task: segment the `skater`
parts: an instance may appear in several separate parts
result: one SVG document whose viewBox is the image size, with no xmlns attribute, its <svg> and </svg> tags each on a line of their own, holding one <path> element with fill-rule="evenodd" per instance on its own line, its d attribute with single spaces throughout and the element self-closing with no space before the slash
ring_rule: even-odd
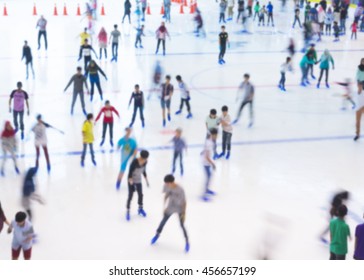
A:
<svg viewBox="0 0 364 280">
<path fill-rule="evenodd" d="M 32 245 L 32 241 L 34 236 L 34 231 L 31 222 L 27 220 L 27 216 L 25 212 L 17 212 L 15 216 L 15 220 L 12 221 L 8 229 L 9 234 L 14 230 L 13 238 L 12 243 L 12 260 L 18 260 L 21 250 L 23 250 L 24 260 L 31 260 Z"/>
<path fill-rule="evenodd" d="M 5 124 L 4 129 L 1 134 L 1 145 L 3 153 L 3 158 L 0 173 L 1 176 L 5 176 L 4 167 L 5 169 L 5 163 L 7 159 L 7 153 L 9 153 L 14 163 L 15 173 L 20 174 L 17 164 L 16 155 L 15 153 L 17 149 L 17 143 L 15 135 L 16 132 L 11 125 L 10 121 L 6 121 Z"/>
<path fill-rule="evenodd" d="M 102 74 L 106 81 L 108 80 L 107 77 L 100 67 L 98 66 L 94 60 L 91 60 L 87 67 L 85 71 L 85 76 L 89 75 L 91 85 L 90 96 L 90 101 L 94 100 L 93 99 L 94 89 L 95 84 L 96 84 L 100 97 L 101 100 L 103 100 L 103 94 L 100 83 L 100 79 L 98 73 L 99 72 Z"/>
<path fill-rule="evenodd" d="M 236 124 L 239 120 L 243 109 L 248 103 L 250 107 L 250 121 L 248 127 L 252 127 L 253 123 L 253 102 L 255 93 L 255 89 L 254 87 L 250 82 L 250 75 L 246 73 L 245 75 L 244 73 L 244 80 L 239 87 L 236 101 L 240 100 L 239 99 L 239 94 L 240 96 L 243 94 L 242 98 L 242 102 L 238 111 L 237 117 L 236 118 L 232 124 Z"/>
<path fill-rule="evenodd" d="M 26 78 L 28 81 L 29 73 L 29 65 L 30 67 L 32 72 L 33 78 L 34 80 L 35 76 L 33 66 L 33 59 L 31 51 L 31 49 L 28 45 L 28 42 L 26 41 L 24 41 L 24 44 L 22 54 L 22 58 L 21 60 L 25 59 L 26 69 Z"/>
<path fill-rule="evenodd" d="M 334 15 L 333 15 L 331 7 L 329 7 L 325 15 L 324 24 L 325 22 L 325 35 L 331 36 L 331 27 L 334 20 Z"/>
<path fill-rule="evenodd" d="M 219 57 L 219 64 L 225 64 L 224 56 L 226 51 L 226 48 L 227 46 L 230 47 L 229 39 L 228 38 L 228 34 L 225 30 L 225 25 L 221 26 L 221 31 L 219 35 L 219 50 L 220 48 Z"/>
<path fill-rule="evenodd" d="M 280 79 L 278 87 L 284 92 L 286 91 L 285 85 L 286 77 L 286 72 L 289 71 L 293 71 L 292 66 L 292 62 L 291 57 L 287 57 L 285 63 L 282 64 L 280 70 L 281 75 L 281 79 Z"/>
<path fill-rule="evenodd" d="M 187 154 L 187 145 L 185 139 L 181 137 L 182 133 L 182 129 L 181 128 L 177 128 L 175 132 L 175 136 L 172 138 L 170 142 L 173 142 L 174 146 L 173 160 L 172 167 L 172 174 L 174 174 L 176 170 L 176 162 L 179 157 L 180 161 L 180 173 L 182 177 L 184 173 L 183 162 L 183 151 L 185 150 Z"/>
<path fill-rule="evenodd" d="M 76 102 L 77 96 L 79 96 L 80 97 L 82 110 L 85 116 L 87 115 L 85 108 L 84 95 L 84 84 L 86 88 L 86 91 L 87 95 L 89 91 L 86 78 L 82 73 L 82 69 L 81 67 L 77 67 L 77 73 L 73 75 L 66 87 L 65 86 L 64 92 L 66 92 L 66 91 L 71 84 L 72 82 L 73 84 L 73 95 L 71 107 L 71 115 L 73 115 L 75 102 Z"/>
<path fill-rule="evenodd" d="M 299 7 L 296 7 L 294 17 L 294 21 L 292 27 L 292 28 L 296 28 L 295 27 L 296 22 L 298 22 L 300 28 L 302 28 L 301 22 L 300 19 L 300 11 Z"/>
<path fill-rule="evenodd" d="M 36 27 L 37 29 L 39 26 L 38 37 L 38 49 L 39 51 L 41 47 L 40 40 L 41 42 L 41 37 L 44 37 L 45 49 L 46 51 L 47 49 L 47 30 L 46 32 L 47 21 L 44 17 L 43 14 L 37 22 Z"/>
<path fill-rule="evenodd" d="M 244 4 L 245 6 L 244 0 L 238 0 L 238 13 L 236 22 L 238 23 L 241 16 L 242 20 L 243 19 L 244 9 L 245 11 Z"/>
<path fill-rule="evenodd" d="M 211 109 L 210 112 L 205 121 L 207 132 L 206 138 L 209 138 L 210 134 L 210 131 L 215 128 L 218 133 L 218 128 L 220 124 L 220 121 L 218 117 L 217 118 L 217 113 L 216 109 Z M 216 139 L 212 139 L 214 143 L 213 151 L 213 155 L 212 155 L 214 160 L 218 158 L 217 149 Z"/>
<path fill-rule="evenodd" d="M 160 43 L 162 42 L 163 51 L 163 55 L 165 55 L 165 45 L 166 37 L 168 36 L 170 39 L 170 36 L 164 22 L 162 22 L 160 27 L 156 30 L 157 46 L 155 54 L 158 54 Z"/>
<path fill-rule="evenodd" d="M 271 22 L 273 27 L 274 27 L 273 12 L 273 6 L 271 2 L 269 2 L 267 6 L 267 10 L 268 16 L 267 25 L 268 27 L 271 20 Z M 263 24 L 264 26 L 264 22 L 263 20 Z"/>
<path fill-rule="evenodd" d="M 81 32 L 79 36 L 81 40 L 80 42 L 80 46 L 82 46 L 84 43 L 86 39 L 91 41 L 91 45 L 92 43 L 92 39 L 91 35 L 86 31 L 88 30 L 87 27 L 85 27 L 83 32 L 82 33 Z"/>
<path fill-rule="evenodd" d="M 139 44 L 139 48 L 143 48 L 142 44 L 142 40 L 141 37 L 144 36 L 145 36 L 144 31 L 144 25 L 139 26 L 141 27 L 136 28 L 137 33 L 136 34 L 135 48 L 138 48 L 138 42 Z"/>
<path fill-rule="evenodd" d="M 221 124 L 223 132 L 222 139 L 222 152 L 219 156 L 219 158 L 225 156 L 225 152 L 227 151 L 226 156 L 227 161 L 230 157 L 231 147 L 231 143 L 232 133 L 233 129 L 231 123 L 231 118 L 229 114 L 228 113 L 228 107 L 223 105 L 222 110 L 222 115 L 219 119 L 219 123 Z"/>
<path fill-rule="evenodd" d="M 29 221 L 32 221 L 33 216 L 32 213 L 31 205 L 31 201 L 34 200 L 43 205 L 45 203 L 43 199 L 36 191 L 36 186 L 34 180 L 34 176 L 35 178 L 38 168 L 36 167 L 33 167 L 29 168 L 25 176 L 24 183 L 23 181 L 22 196 L 22 200 L 21 202 L 29 218 Z"/>
<path fill-rule="evenodd" d="M 107 42 L 108 38 L 106 30 L 102 27 L 98 35 L 99 47 L 99 58 L 101 61 L 102 57 L 102 50 L 104 50 L 105 59 L 107 59 Z"/>
<path fill-rule="evenodd" d="M 221 0 L 220 5 L 219 3 L 220 10 L 219 23 L 222 23 L 220 22 L 226 23 L 225 16 L 227 5 L 227 4 L 226 0 Z"/>
<path fill-rule="evenodd" d="M 317 63 L 320 63 L 320 74 L 317 85 L 317 88 L 320 88 L 320 84 L 324 71 L 325 73 L 325 79 L 326 87 L 329 88 L 330 88 L 328 81 L 329 72 L 330 62 L 332 66 L 333 71 L 335 69 L 334 66 L 334 61 L 331 55 L 328 50 L 326 48 L 320 59 Z"/>
<path fill-rule="evenodd" d="M 356 78 L 358 85 L 357 103 L 356 120 L 356 136 L 354 137 L 354 141 L 356 141 L 360 138 L 361 118 L 364 113 L 364 89 L 363 91 L 364 85 L 364 58 L 361 58 L 361 63 L 358 67 Z"/>
<path fill-rule="evenodd" d="M 346 33 L 346 20 L 348 15 L 347 8 L 343 7 L 342 7 L 340 11 L 340 29 L 341 33 L 345 35 Z"/>
<path fill-rule="evenodd" d="M 83 149 L 81 157 L 81 167 L 84 167 L 84 162 L 86 154 L 87 149 L 87 145 L 89 145 L 91 156 L 92 162 L 96 167 L 96 164 L 93 147 L 94 138 L 93 125 L 93 114 L 89 113 L 88 115 L 87 113 L 87 119 L 84 121 L 82 129 L 83 143 Z"/>
<path fill-rule="evenodd" d="M 347 206 L 343 205 L 339 205 L 337 212 L 337 218 L 331 220 L 330 225 L 330 234 L 331 238 L 330 247 L 330 260 L 346 260 L 346 255 L 348 251 L 348 238 L 351 240 L 350 228 L 346 223 L 344 219 L 348 212 Z"/>
<path fill-rule="evenodd" d="M 24 121 L 23 123 L 24 115 L 24 103 L 26 104 L 28 117 L 30 113 L 29 109 L 28 94 L 23 90 L 22 89 L 22 84 L 21 82 L 17 82 L 17 89 L 12 91 L 10 95 L 9 104 L 9 113 L 11 113 L 12 112 L 11 105 L 12 99 L 14 99 L 13 105 L 13 119 L 16 133 L 19 129 L 18 121 L 18 117 L 19 115 L 20 126 L 21 136 L 21 140 L 25 139 L 24 138 Z"/>
<path fill-rule="evenodd" d="M 311 21 L 310 18 L 310 13 L 311 7 L 310 2 L 307 1 L 306 4 L 304 12 L 304 23 Z"/>
<path fill-rule="evenodd" d="M 95 120 L 95 125 L 103 113 L 103 116 L 104 114 L 103 121 L 102 140 L 100 144 L 101 147 L 104 144 L 107 127 L 109 127 L 110 143 L 110 144 L 113 148 L 113 123 L 114 125 L 113 113 L 115 113 L 120 119 L 120 116 L 117 110 L 112 106 L 111 105 L 109 100 L 107 100 L 106 102 L 105 100 L 105 105 L 100 111 Z"/>
<path fill-rule="evenodd" d="M 141 5 L 142 9 L 142 21 L 145 21 L 145 12 L 147 8 L 147 0 L 140 0 Z"/>
<path fill-rule="evenodd" d="M 125 136 L 118 141 L 117 148 L 122 150 L 121 151 L 121 165 L 116 184 L 116 189 L 119 190 L 123 176 L 127 167 L 127 164 L 130 158 L 135 157 L 137 153 L 137 143 L 131 136 L 132 129 L 128 127 L 125 130 Z"/>
<path fill-rule="evenodd" d="M 351 26 L 351 28 L 350 26 L 352 32 L 351 37 L 352 40 L 355 36 L 355 40 L 357 40 L 357 23 L 354 21 Z"/>
<path fill-rule="evenodd" d="M 295 43 L 293 38 L 290 38 L 288 47 L 287 49 L 291 58 L 293 58 L 295 54 Z"/>
<path fill-rule="evenodd" d="M 136 116 L 138 110 L 139 110 L 141 122 L 142 122 L 142 127 L 144 128 L 145 125 L 144 120 L 143 112 L 145 103 L 143 91 L 141 91 L 139 86 L 137 83 L 134 88 L 134 93 L 133 91 L 129 102 L 129 108 L 133 99 L 134 99 L 134 109 L 132 119 L 130 124 L 129 127 L 132 127 L 134 123 Z"/>
<path fill-rule="evenodd" d="M 190 92 L 187 86 L 180 75 L 178 75 L 177 74 L 176 79 L 178 83 L 178 86 L 181 92 L 181 101 L 179 109 L 175 114 L 178 115 L 182 113 L 182 111 L 184 103 L 186 103 L 188 114 L 186 118 L 188 119 L 193 117 L 192 116 L 190 104 L 189 102 L 191 98 L 190 97 Z"/>
<path fill-rule="evenodd" d="M 86 72 L 86 70 L 88 65 L 92 58 L 91 54 L 91 50 L 95 55 L 97 59 L 97 55 L 95 51 L 92 47 L 92 46 L 88 44 L 88 40 L 86 39 L 85 39 L 84 43 L 80 48 L 78 61 L 80 61 L 84 56 L 84 68 Z"/>
<path fill-rule="evenodd" d="M 227 0 L 228 12 L 228 16 L 227 20 L 230 21 L 233 19 L 233 12 L 234 14 L 233 9 L 235 4 L 235 0 Z"/>
<path fill-rule="evenodd" d="M 336 21 L 335 20 L 333 24 L 334 38 L 335 36 L 334 42 L 338 42 L 340 40 L 339 37 L 340 29 L 338 25 L 338 22 Z"/>
<path fill-rule="evenodd" d="M 267 14 L 267 11 L 265 5 L 263 5 L 259 11 L 259 20 L 258 25 L 259 27 L 262 21 L 262 24 L 264 27 L 265 23 L 265 14 Z"/>
<path fill-rule="evenodd" d="M 115 24 L 114 26 L 114 30 L 112 31 L 110 35 L 109 42 L 111 41 L 112 43 L 112 57 L 111 62 L 113 61 L 117 62 L 118 54 L 119 37 L 121 37 L 121 34 L 119 30 L 118 29 L 118 25 Z"/>
<path fill-rule="evenodd" d="M 256 1 L 256 3 L 254 7 L 254 15 L 253 20 L 254 22 L 256 17 L 257 17 L 259 21 L 259 17 L 260 5 L 258 1 Z"/>
<path fill-rule="evenodd" d="M 329 213 L 330 217 L 329 221 L 330 221 L 338 216 L 338 208 L 342 205 L 347 202 L 350 196 L 349 192 L 347 191 L 341 191 L 337 193 L 336 193 L 333 198 L 331 204 L 330 210 Z M 323 232 L 320 237 L 320 239 L 324 244 L 328 244 L 329 243 L 326 239 L 325 236 L 330 230 L 330 228 L 328 226 Z"/>
<path fill-rule="evenodd" d="M 213 160 L 214 150 L 218 132 L 217 129 L 213 128 L 210 131 L 205 143 L 203 152 L 201 153 L 204 170 L 206 175 L 206 179 L 204 193 L 202 197 L 203 201 L 210 201 L 210 197 L 211 195 L 215 195 L 215 192 L 210 189 L 210 187 L 212 176 L 212 171 L 216 169 L 216 168 L 215 164 Z"/>
<path fill-rule="evenodd" d="M 344 110 L 346 110 L 346 101 L 349 101 L 352 105 L 352 109 L 355 109 L 356 107 L 356 105 L 354 101 L 353 100 L 352 96 L 351 81 L 350 79 L 346 79 L 345 82 L 341 83 L 343 82 L 336 83 L 339 85 L 343 86 L 345 89 L 345 93 L 343 96 L 343 104 L 341 109 Z"/>
<path fill-rule="evenodd" d="M 206 37 L 206 33 L 203 27 L 203 19 L 201 13 L 201 11 L 197 8 L 196 7 L 196 11 L 195 15 L 194 20 L 196 24 L 196 30 L 194 31 L 196 35 L 196 37 L 199 37 L 201 33 L 202 38 L 203 37 Z"/>
<path fill-rule="evenodd" d="M 9 226 L 10 226 L 10 222 L 7 219 L 4 212 L 0 201 L 0 234 L 1 234 L 4 224 L 8 225 Z"/>
<path fill-rule="evenodd" d="M 187 232 L 184 225 L 186 216 L 186 206 L 187 206 L 185 193 L 182 187 L 175 183 L 175 179 L 173 175 L 166 175 L 164 178 L 164 184 L 165 182 L 164 190 L 165 196 L 164 200 L 164 204 L 167 205 L 164 211 L 164 215 L 162 220 L 157 230 L 155 235 L 152 239 L 151 244 L 155 244 L 159 238 L 162 231 L 165 225 L 169 219 L 174 213 L 178 214 L 180 223 L 185 239 L 185 253 L 189 252 L 190 246 L 188 237 Z"/>
<path fill-rule="evenodd" d="M 124 20 L 126 16 L 128 16 L 129 22 L 130 25 L 131 23 L 130 15 L 131 13 L 131 8 L 132 6 L 129 0 L 125 0 L 124 5 L 124 15 L 122 19 L 122 23 L 124 23 Z"/>
<path fill-rule="evenodd" d="M 163 126 L 164 128 L 166 125 L 165 110 L 167 107 L 167 115 L 168 121 L 171 121 L 170 108 L 171 103 L 171 99 L 173 95 L 174 88 L 172 84 L 170 82 L 171 78 L 168 74 L 165 78 L 165 84 L 164 82 L 161 86 L 161 106 L 162 110 Z"/>
<path fill-rule="evenodd" d="M 36 159 L 35 166 L 38 170 L 39 165 L 40 147 L 44 148 L 43 149 L 45 158 L 46 158 L 47 168 L 48 174 L 51 170 L 51 166 L 48 151 L 47 144 L 47 140 L 46 129 L 52 127 L 52 126 L 42 120 L 42 116 L 41 115 L 37 115 L 37 124 L 31 129 L 35 136 L 34 142 L 36 150 Z"/>
<path fill-rule="evenodd" d="M 357 260 L 364 260 L 364 222 L 356 227 L 355 234 L 354 256 L 354 259 Z M 364 219 L 364 214 L 363 217 Z"/>
<path fill-rule="evenodd" d="M 147 176 L 146 169 L 147 161 L 150 153 L 146 150 L 142 150 L 140 153 L 140 157 L 135 158 L 130 165 L 128 177 L 128 192 L 127 207 L 126 220 L 130 222 L 130 207 L 131 201 L 133 197 L 134 192 L 137 191 L 138 195 L 138 215 L 143 216 L 141 217 L 146 217 L 147 215 L 143 208 L 143 199 L 142 182 L 142 178 L 142 173 L 146 181 L 148 188 L 149 186 L 149 182 Z"/>
<path fill-rule="evenodd" d="M 308 52 L 303 56 L 303 57 L 300 63 L 301 73 L 302 71 L 301 83 L 300 85 L 304 87 L 305 87 L 311 83 L 308 81 L 308 77 L 309 65 L 311 65 L 315 64 L 315 62 L 313 58 L 313 54 Z"/>
<path fill-rule="evenodd" d="M 164 17 L 166 21 L 167 22 L 171 23 L 171 1 L 169 0 L 164 0 Z"/>
<path fill-rule="evenodd" d="M 313 66 L 318 63 L 317 58 L 317 53 L 315 49 L 315 44 L 311 44 L 309 50 L 308 48 L 307 54 L 309 54 L 312 58 L 314 62 L 313 64 L 308 64 L 308 70 L 307 75 L 308 75 L 310 71 L 311 73 L 311 78 L 315 80 L 316 78 L 313 73 Z"/>
</svg>

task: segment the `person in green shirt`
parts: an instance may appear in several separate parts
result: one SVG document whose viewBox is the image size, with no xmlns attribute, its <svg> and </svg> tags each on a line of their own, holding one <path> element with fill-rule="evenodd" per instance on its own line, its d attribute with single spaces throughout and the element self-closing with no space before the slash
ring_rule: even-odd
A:
<svg viewBox="0 0 364 280">
<path fill-rule="evenodd" d="M 306 7 L 305 5 L 304 18 L 304 23 L 306 23 L 308 21 L 309 17 L 309 12 L 311 9 L 310 1 L 309 3 L 308 1 Z"/>
<path fill-rule="evenodd" d="M 346 256 L 348 252 L 348 238 L 351 240 L 350 228 L 346 223 L 344 219 L 348 212 L 347 206 L 343 205 L 339 205 L 337 212 L 338 216 L 336 219 L 332 219 L 330 223 L 330 260 L 345 260 Z"/>
<path fill-rule="evenodd" d="M 303 57 L 300 63 L 300 67 L 302 72 L 301 85 L 305 87 L 309 82 L 307 77 L 308 75 L 309 65 L 311 65 L 315 64 L 312 53 L 306 53 Z"/>
<path fill-rule="evenodd" d="M 329 88 L 328 79 L 329 73 L 329 69 L 330 63 L 331 61 L 332 68 L 334 71 L 334 61 L 331 55 L 328 50 L 326 48 L 320 59 L 318 62 L 319 64 L 320 62 L 320 74 L 317 85 L 317 88 L 320 88 L 320 83 L 323 76 L 324 71 L 325 73 L 325 77 L 326 87 Z"/>
<path fill-rule="evenodd" d="M 259 2 L 257 1 L 254 7 L 254 13 L 253 22 L 257 16 L 259 21 L 259 16 L 260 6 Z"/>
</svg>

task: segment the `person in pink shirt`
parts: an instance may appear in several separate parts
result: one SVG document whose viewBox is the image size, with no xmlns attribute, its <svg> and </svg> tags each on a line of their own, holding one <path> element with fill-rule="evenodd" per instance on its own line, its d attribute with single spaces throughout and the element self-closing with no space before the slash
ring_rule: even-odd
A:
<svg viewBox="0 0 364 280">
<path fill-rule="evenodd" d="M 101 61 L 102 57 L 102 50 L 104 50 L 105 58 L 106 60 L 107 58 L 107 43 L 108 39 L 107 38 L 107 33 L 103 26 L 98 35 L 99 48 L 100 48 L 99 58 Z"/>
<path fill-rule="evenodd" d="M 356 41 L 357 37 L 357 26 L 358 28 L 357 22 L 354 21 L 351 26 L 351 32 L 352 30 L 351 38 L 352 40 L 354 36 Z"/>
<path fill-rule="evenodd" d="M 100 144 L 101 147 L 104 143 L 107 126 L 109 126 L 110 140 L 110 145 L 113 146 L 113 113 L 114 113 L 120 118 L 118 111 L 112 106 L 111 107 L 110 102 L 108 99 L 105 103 L 105 106 L 102 108 L 101 109 L 95 120 L 95 125 L 101 116 L 101 114 L 104 114 L 103 125 L 102 140 Z"/>
<path fill-rule="evenodd" d="M 22 83 L 18 81 L 17 85 L 17 89 L 12 91 L 9 101 L 9 110 L 10 114 L 13 110 L 13 119 L 16 132 L 19 128 L 18 119 L 19 117 L 20 122 L 21 138 L 23 141 L 24 137 L 24 121 L 23 123 L 24 115 L 24 103 L 26 104 L 27 110 L 27 114 L 29 117 L 30 111 L 29 112 L 28 94 L 23 90 L 22 89 Z M 11 103 L 13 99 L 13 109 L 11 107 Z"/>
<path fill-rule="evenodd" d="M 162 22 L 161 25 L 156 31 L 157 45 L 156 53 L 154 54 L 158 54 L 160 44 L 162 41 L 163 49 L 163 55 L 165 55 L 165 45 L 166 37 L 168 36 L 170 39 L 170 36 L 164 22 Z"/>
</svg>

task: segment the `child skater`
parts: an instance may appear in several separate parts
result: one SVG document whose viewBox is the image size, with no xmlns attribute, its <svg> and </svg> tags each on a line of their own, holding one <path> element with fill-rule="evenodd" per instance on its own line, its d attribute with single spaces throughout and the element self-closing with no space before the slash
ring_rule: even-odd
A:
<svg viewBox="0 0 364 280">
<path fill-rule="evenodd" d="M 134 159 L 130 165 L 128 177 L 128 190 L 127 209 L 126 220 L 130 222 L 130 207 L 131 201 L 133 197 L 134 192 L 137 191 L 138 195 L 138 203 L 139 207 L 138 211 L 138 215 L 145 217 L 147 215 L 143 208 L 143 201 L 142 182 L 142 178 L 142 173 L 146 181 L 148 188 L 149 186 L 149 182 L 147 176 L 146 169 L 147 161 L 149 156 L 149 152 L 145 150 L 140 151 L 140 157 Z"/>
<path fill-rule="evenodd" d="M 157 230 L 155 235 L 152 239 L 151 244 L 155 244 L 159 238 L 162 231 L 165 225 L 169 219 L 174 213 L 178 214 L 180 223 L 185 239 L 185 253 L 189 252 L 190 248 L 190 245 L 187 232 L 184 225 L 185 221 L 186 213 L 186 206 L 187 206 L 185 193 L 182 187 L 176 183 L 175 184 L 175 179 L 173 175 L 168 175 L 164 177 L 164 192 L 165 194 L 164 203 L 166 206 L 163 218 Z"/>
<path fill-rule="evenodd" d="M 210 201 L 210 197 L 211 195 L 215 195 L 215 192 L 210 189 L 210 186 L 212 177 L 212 173 L 216 168 L 215 164 L 213 160 L 213 150 L 215 146 L 214 142 L 216 142 L 217 136 L 217 129 L 213 128 L 212 128 L 209 135 L 205 142 L 204 149 L 201 154 L 202 158 L 203 165 L 206 176 L 206 180 L 204 193 L 202 197 L 203 201 Z"/>
<path fill-rule="evenodd" d="M 353 100 L 352 96 L 351 81 L 348 77 L 343 83 L 338 82 L 337 84 L 343 86 L 345 90 L 345 94 L 343 96 L 343 103 L 342 110 L 346 110 L 346 102 L 349 101 L 352 105 L 352 109 L 355 109 L 356 107 L 356 105 L 354 101 Z"/>
<path fill-rule="evenodd" d="M 89 145 L 91 154 L 92 163 L 96 166 L 96 164 L 93 147 L 94 138 L 93 125 L 93 114 L 89 113 L 88 115 L 87 113 L 87 118 L 84 122 L 82 129 L 83 141 L 83 149 L 81 157 L 81 166 L 84 167 L 84 161 L 87 149 L 87 145 Z"/>
<path fill-rule="evenodd" d="M 104 114 L 103 123 L 102 141 L 101 141 L 100 145 L 101 147 L 104 143 L 107 128 L 109 125 L 110 143 L 110 144 L 113 148 L 113 124 L 114 122 L 113 117 L 113 113 L 115 113 L 120 119 L 120 116 L 118 112 L 114 107 L 110 105 L 110 101 L 108 99 L 105 103 L 105 105 L 100 111 L 95 120 L 95 125 L 101 116 L 101 114 Z"/>
<path fill-rule="evenodd" d="M 187 86 L 180 75 L 178 75 L 177 74 L 176 79 L 178 83 L 178 86 L 181 92 L 181 101 L 179 109 L 175 114 L 178 115 L 182 113 L 182 111 L 184 103 L 186 103 L 188 113 L 187 118 L 187 119 L 192 118 L 192 115 L 189 100 L 190 102 L 190 92 Z"/>
<path fill-rule="evenodd" d="M 137 83 L 134 88 L 135 89 L 132 93 L 131 97 L 129 101 L 129 106 L 130 106 L 133 99 L 134 99 L 134 109 L 132 119 L 130 124 L 129 127 L 132 127 L 134 123 L 136 116 L 138 109 L 140 113 L 140 117 L 142 124 L 143 129 L 145 125 L 144 120 L 143 112 L 144 108 L 144 104 L 145 104 L 143 91 L 141 91 L 139 86 Z"/>
<path fill-rule="evenodd" d="M 286 90 L 285 86 L 286 76 L 286 72 L 288 71 L 292 71 L 292 64 L 291 57 L 287 57 L 285 63 L 282 64 L 280 70 L 281 75 L 281 79 L 280 79 L 278 87 L 283 91 L 285 92 Z"/>
<path fill-rule="evenodd" d="M 13 159 L 15 171 L 18 175 L 19 174 L 19 170 L 17 164 L 16 156 L 15 152 L 17 147 L 17 143 L 15 135 L 16 131 L 15 130 L 12 126 L 10 121 L 6 121 L 4 129 L 1 134 L 1 145 L 3 153 L 3 158 L 0 172 L 1 176 L 5 176 L 4 170 L 5 166 L 5 163 L 7 159 L 7 153 L 9 153 L 10 154 L 12 159 Z"/>
<path fill-rule="evenodd" d="M 222 115 L 219 119 L 222 127 L 223 132 L 222 139 L 222 152 L 219 156 L 219 158 L 225 156 L 225 152 L 227 151 L 226 155 L 226 159 L 230 159 L 231 143 L 232 133 L 233 129 L 231 123 L 231 118 L 229 114 L 228 113 L 228 107 L 223 105 L 222 110 Z"/>
<path fill-rule="evenodd" d="M 356 21 L 354 21 L 351 26 L 351 32 L 352 30 L 351 38 L 352 40 L 355 36 L 355 40 L 357 40 L 357 33 L 358 25 Z"/>
<path fill-rule="evenodd" d="M 172 173 L 173 175 L 176 169 L 176 162 L 179 157 L 180 160 L 180 173 L 182 177 L 184 173 L 183 162 L 183 153 L 184 149 L 187 153 L 187 147 L 185 139 L 181 137 L 182 133 L 182 129 L 181 128 L 177 128 L 179 129 L 176 129 L 175 135 L 171 140 L 170 142 L 173 142 L 174 146 L 173 160 L 172 169 Z"/>
</svg>

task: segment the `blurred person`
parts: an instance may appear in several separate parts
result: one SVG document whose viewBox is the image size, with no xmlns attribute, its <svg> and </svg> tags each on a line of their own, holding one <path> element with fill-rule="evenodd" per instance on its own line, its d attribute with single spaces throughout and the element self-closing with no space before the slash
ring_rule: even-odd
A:
<svg viewBox="0 0 364 280">
<path fill-rule="evenodd" d="M 175 130 L 175 136 L 169 141 L 173 143 L 173 157 L 172 170 L 172 174 L 174 174 L 176 170 L 176 162 L 179 157 L 180 160 L 180 173 L 182 177 L 184 173 L 183 162 L 183 152 L 184 150 L 187 154 L 187 146 L 186 142 L 184 138 L 182 138 L 182 130 L 183 129 L 179 128 Z"/>
<path fill-rule="evenodd" d="M 227 5 L 227 4 L 226 0 L 221 0 L 220 5 L 219 3 L 220 12 L 219 19 L 219 23 L 224 22 L 222 23 L 226 23 L 225 16 Z"/>
<path fill-rule="evenodd" d="M 136 32 L 135 48 L 138 48 L 138 42 L 139 44 L 139 48 L 143 48 L 142 43 L 142 38 L 140 37 L 145 36 L 144 31 L 144 25 L 139 26 L 141 27 L 136 28 L 137 34 Z"/>
<path fill-rule="evenodd" d="M 15 135 L 16 131 L 15 130 L 12 126 L 10 121 L 6 121 L 4 127 L 3 131 L 1 133 L 1 145 L 3 153 L 3 156 L 1 168 L 0 172 L 1 176 L 5 176 L 5 163 L 7 159 L 7 154 L 9 153 L 14 163 L 15 173 L 20 174 L 17 163 L 16 156 L 17 143 Z"/>
<path fill-rule="evenodd" d="M 131 9 L 132 6 L 129 0 L 125 0 L 124 5 L 124 15 L 122 19 L 122 23 L 124 23 L 124 20 L 126 16 L 127 16 L 129 20 L 129 25 L 131 22 L 131 17 L 130 19 Z"/>
<path fill-rule="evenodd" d="M 184 81 L 183 81 L 181 76 L 177 74 L 176 79 L 178 83 L 178 86 L 180 90 L 181 94 L 181 101 L 179 109 L 175 114 L 178 115 L 182 113 L 184 103 L 186 103 L 188 113 L 187 118 L 187 119 L 192 118 L 192 116 L 190 104 L 190 92 L 188 87 Z"/>
<path fill-rule="evenodd" d="M 282 64 L 280 68 L 280 72 L 281 76 L 278 87 L 283 91 L 285 92 L 286 90 L 285 85 L 286 77 L 286 73 L 289 71 L 293 71 L 292 65 L 292 61 L 291 57 L 287 57 L 285 63 Z"/>
<path fill-rule="evenodd" d="M 250 79 L 250 75 L 246 73 L 245 75 L 244 73 L 244 79 L 242 83 L 240 85 L 238 90 L 237 95 L 236 101 L 238 101 L 240 96 L 241 98 L 242 96 L 242 101 L 240 107 L 239 107 L 236 119 L 234 120 L 232 124 L 236 124 L 239 120 L 244 107 L 249 104 L 250 108 L 250 121 L 248 127 L 252 127 L 253 123 L 253 114 L 254 116 L 253 108 L 253 104 L 255 93 L 255 89 L 253 85 L 251 84 Z"/>
<path fill-rule="evenodd" d="M 161 88 L 161 106 L 162 110 L 163 126 L 164 128 L 166 125 L 166 119 L 165 112 L 167 108 L 167 117 L 168 121 L 171 121 L 171 112 L 170 108 L 171 104 L 171 99 L 173 95 L 174 91 L 174 87 L 173 86 L 170 82 L 171 80 L 171 78 L 168 74 L 165 78 L 165 83 L 162 83 Z"/>
<path fill-rule="evenodd" d="M 348 238 L 351 240 L 350 228 L 345 221 L 345 217 L 349 211 L 345 205 L 340 205 L 337 210 L 337 218 L 331 220 L 330 225 L 330 260 L 346 260 L 346 255 L 348 251 Z"/>
<path fill-rule="evenodd" d="M 343 104 L 341 109 L 344 110 L 346 110 L 346 102 L 348 101 L 351 103 L 352 107 L 352 109 L 355 109 L 356 107 L 356 105 L 353 99 L 353 96 L 351 86 L 351 81 L 348 77 L 344 82 L 339 82 L 335 84 L 337 84 L 343 86 L 345 90 L 345 92 L 343 96 Z"/>
<path fill-rule="evenodd" d="M 101 61 L 102 57 L 102 50 L 104 50 L 105 59 L 107 59 L 107 50 L 108 38 L 106 30 L 102 27 L 98 35 L 99 47 L 100 48 L 99 53 L 99 58 Z"/>
<path fill-rule="evenodd" d="M 26 79 L 28 79 L 29 75 L 29 65 L 30 67 L 32 72 L 33 78 L 34 80 L 35 76 L 33 66 L 33 59 L 31 51 L 31 49 L 29 46 L 27 41 L 24 41 L 24 44 L 22 54 L 22 58 L 21 60 L 25 59 L 26 69 Z"/>
<path fill-rule="evenodd" d="M 212 129 L 216 129 L 218 133 L 218 128 L 220 124 L 220 120 L 217 116 L 217 112 L 216 109 L 211 109 L 209 114 L 206 118 L 205 123 L 207 131 L 206 138 L 209 138 L 210 134 L 210 132 Z M 214 144 L 213 150 L 213 154 L 212 156 L 214 160 L 218 158 L 217 149 L 216 139 L 212 139 L 212 140 Z"/>
<path fill-rule="evenodd" d="M 351 34 L 351 38 L 352 40 L 355 36 L 355 40 L 357 40 L 357 31 L 358 27 L 356 22 L 354 21 L 350 27 L 352 32 Z"/>
</svg>

